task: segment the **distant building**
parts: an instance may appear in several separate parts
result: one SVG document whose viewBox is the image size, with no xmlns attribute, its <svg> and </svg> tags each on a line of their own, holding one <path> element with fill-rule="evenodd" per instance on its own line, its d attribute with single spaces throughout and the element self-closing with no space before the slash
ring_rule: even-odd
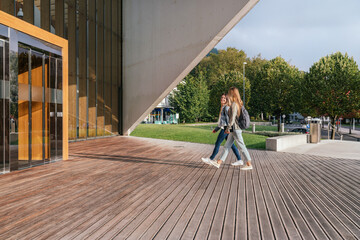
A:
<svg viewBox="0 0 360 240">
<path fill-rule="evenodd" d="M 148 116 L 144 119 L 144 123 L 165 124 L 177 124 L 178 122 L 179 114 L 174 112 L 173 107 L 170 105 L 169 100 L 169 95 L 168 95 L 160 102 Z"/>
<path fill-rule="evenodd" d="M 289 120 L 293 122 L 297 121 L 304 120 L 304 117 L 299 113 L 295 112 L 291 114 L 289 114 Z"/>
</svg>

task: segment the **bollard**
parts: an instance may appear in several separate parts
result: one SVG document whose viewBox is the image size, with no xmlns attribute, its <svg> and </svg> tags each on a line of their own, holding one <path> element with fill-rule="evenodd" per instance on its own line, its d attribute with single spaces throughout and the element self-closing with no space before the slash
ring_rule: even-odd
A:
<svg viewBox="0 0 360 240">
<path fill-rule="evenodd" d="M 252 133 L 255 133 L 255 124 L 253 122 L 252 127 Z"/>
<path fill-rule="evenodd" d="M 281 124 L 281 128 L 280 132 L 284 132 L 284 125 L 286 124 L 282 123 Z"/>
<path fill-rule="evenodd" d="M 11 124 L 10 131 L 11 133 L 15 133 L 15 121 L 11 120 Z"/>
<path fill-rule="evenodd" d="M 356 121 L 354 117 L 352 122 L 353 124 L 353 130 L 357 130 L 355 128 L 355 121 Z"/>
</svg>

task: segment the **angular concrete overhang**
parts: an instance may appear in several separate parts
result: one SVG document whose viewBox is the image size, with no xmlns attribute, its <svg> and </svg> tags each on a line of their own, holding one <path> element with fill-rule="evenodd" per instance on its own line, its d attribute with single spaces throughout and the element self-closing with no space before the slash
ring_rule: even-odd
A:
<svg viewBox="0 0 360 240">
<path fill-rule="evenodd" d="M 137 0 L 123 0 L 123 7 L 123 120 L 123 134 L 128 135 L 153 109 L 201 60 L 254 6 L 260 0 Z"/>
</svg>

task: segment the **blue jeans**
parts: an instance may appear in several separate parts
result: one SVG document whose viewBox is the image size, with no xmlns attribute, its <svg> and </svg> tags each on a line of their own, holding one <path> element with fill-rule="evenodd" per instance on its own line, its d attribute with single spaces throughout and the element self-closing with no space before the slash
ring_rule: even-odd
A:
<svg viewBox="0 0 360 240">
<path fill-rule="evenodd" d="M 211 156 L 210 157 L 211 160 L 213 160 L 217 154 L 219 150 L 220 146 L 224 139 L 227 139 L 227 136 L 230 134 L 226 134 L 222 128 L 217 138 L 213 152 Z M 237 148 L 234 143 L 233 143 L 231 147 L 233 151 L 236 156 L 237 160 L 241 160 L 241 157 Z"/>
</svg>

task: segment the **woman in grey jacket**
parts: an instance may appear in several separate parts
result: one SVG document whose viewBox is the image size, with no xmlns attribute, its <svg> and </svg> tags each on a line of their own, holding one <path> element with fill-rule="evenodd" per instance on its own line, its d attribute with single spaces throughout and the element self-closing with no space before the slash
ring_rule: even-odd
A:
<svg viewBox="0 0 360 240">
<path fill-rule="evenodd" d="M 216 167 L 219 168 L 223 161 L 224 163 L 227 156 L 230 148 L 235 140 L 237 144 L 241 149 L 245 157 L 245 162 L 246 162 L 245 166 L 240 169 L 243 170 L 250 170 L 253 168 L 251 162 L 251 158 L 247 149 L 244 142 L 242 135 L 242 131 L 237 123 L 236 119 L 240 116 L 243 103 L 240 96 L 238 89 L 234 87 L 231 87 L 228 92 L 228 95 L 232 103 L 229 112 L 229 123 L 225 130 L 225 133 L 229 133 L 228 138 L 224 148 L 224 151 L 219 161 L 210 161 L 211 164 Z"/>
<path fill-rule="evenodd" d="M 229 121 L 229 117 L 228 113 L 229 109 L 229 100 L 225 93 L 223 94 L 222 94 L 220 102 L 221 102 L 221 107 L 220 114 L 218 122 L 218 126 L 213 130 L 213 133 L 215 133 L 219 130 L 221 131 L 220 132 L 217 138 L 213 152 L 210 158 L 201 158 L 204 163 L 210 164 L 210 161 L 214 159 L 217 154 L 219 150 L 220 146 L 224 139 L 227 139 L 228 135 L 224 132 L 226 127 L 227 127 Z M 239 165 L 243 165 L 243 160 L 242 162 L 241 157 L 238 150 L 235 145 L 236 144 L 232 144 L 231 147 L 238 161 L 234 162 L 232 165 L 236 166 Z"/>
</svg>

